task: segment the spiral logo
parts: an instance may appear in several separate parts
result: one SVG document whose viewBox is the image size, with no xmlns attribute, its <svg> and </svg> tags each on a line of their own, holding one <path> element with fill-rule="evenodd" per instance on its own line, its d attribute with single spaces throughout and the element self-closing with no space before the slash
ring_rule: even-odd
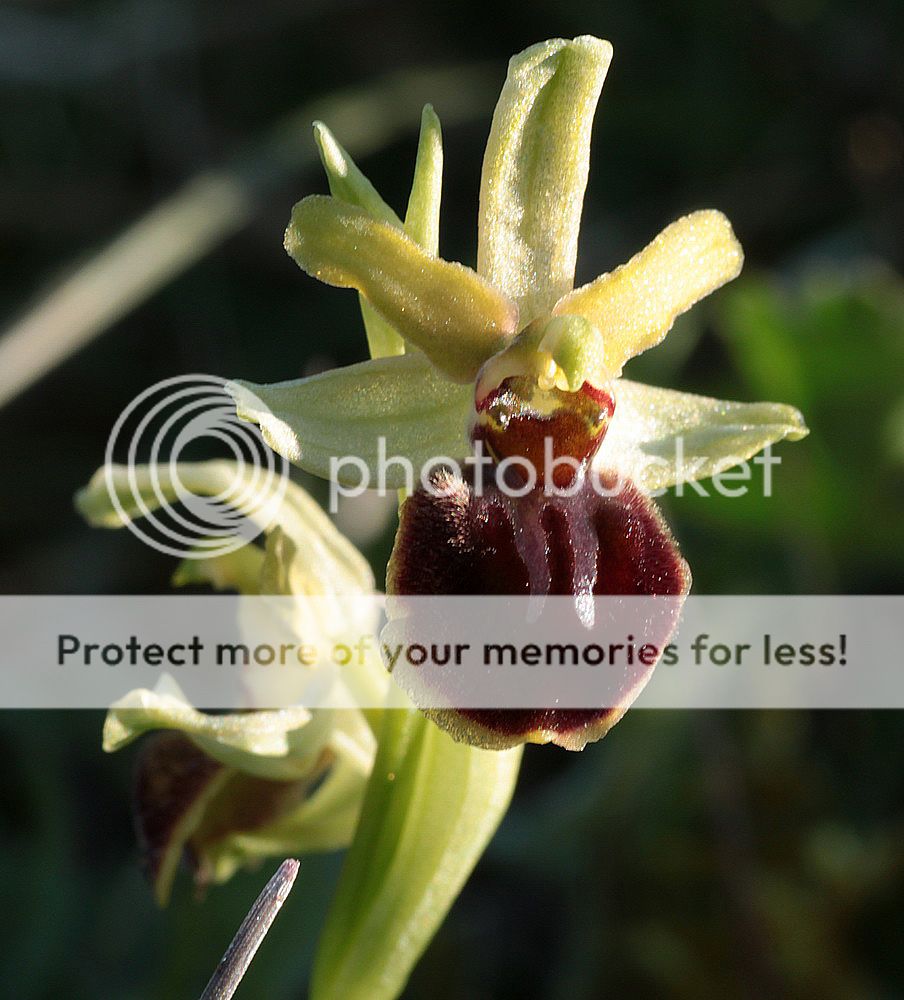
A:
<svg viewBox="0 0 904 1000">
<path fill-rule="evenodd" d="M 288 464 L 265 444 L 257 426 L 238 419 L 224 379 L 203 373 L 168 378 L 151 386 L 134 399 L 119 416 L 108 440 L 105 456 L 105 479 L 108 495 L 122 523 L 135 535 L 156 550 L 181 558 L 206 559 L 236 551 L 269 526 L 278 516 L 288 483 Z M 261 400 L 254 400 L 262 412 L 268 410 Z M 200 461 L 212 453 L 223 457 Z M 116 463 L 117 453 L 126 460 Z"/>
</svg>

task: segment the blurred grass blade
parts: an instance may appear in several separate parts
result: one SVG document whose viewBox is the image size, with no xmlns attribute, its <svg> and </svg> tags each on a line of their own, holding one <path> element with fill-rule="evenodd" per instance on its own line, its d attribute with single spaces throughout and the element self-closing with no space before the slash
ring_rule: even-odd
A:
<svg viewBox="0 0 904 1000">
<path fill-rule="evenodd" d="M 362 86 L 313 101 L 282 120 L 227 167 L 191 178 L 181 189 L 148 212 L 40 296 L 0 338 L 0 406 L 10 400 L 208 254 L 252 219 L 258 199 L 315 164 L 317 154 L 307 132 L 313 119 L 327 120 L 346 138 L 355 156 L 367 155 L 405 133 L 416 119 L 423 94 L 429 94 L 441 105 L 448 122 L 474 119 L 491 99 L 492 83 L 486 67 L 474 65 L 399 72 Z"/>
<path fill-rule="evenodd" d="M 396 708 L 385 713 L 376 762 L 367 788 L 361 819 L 348 854 L 315 959 L 311 1000 L 391 1000 L 400 994 L 413 967 L 448 911 L 504 814 L 513 792 L 522 748 L 503 752 L 489 751 L 456 742 L 418 712 Z"/>
<path fill-rule="evenodd" d="M 20 320 L 12 325 L 0 340 L 0 406 L 9 401 L 52 368 L 94 338 L 204 256 L 250 219 L 252 194 L 237 175 L 210 172 L 192 179 L 181 191 L 158 205 L 52 288 Z"/>
</svg>

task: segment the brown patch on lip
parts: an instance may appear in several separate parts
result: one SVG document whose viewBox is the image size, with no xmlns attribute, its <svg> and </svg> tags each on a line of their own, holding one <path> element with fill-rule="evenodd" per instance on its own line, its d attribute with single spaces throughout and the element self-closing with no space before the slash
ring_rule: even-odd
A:
<svg viewBox="0 0 904 1000">
<path fill-rule="evenodd" d="M 473 471 L 460 479 L 443 470 L 434 476 L 435 496 L 421 488 L 405 502 L 387 576 L 387 591 L 394 595 L 573 595 L 576 599 L 608 595 L 645 596 L 675 596 L 674 613 L 647 623 L 645 638 L 662 650 L 674 631 L 681 603 L 690 588 L 690 572 L 656 506 L 633 484 L 625 481 L 618 490 L 615 475 L 604 477 L 603 484 L 615 491 L 612 496 L 601 495 L 585 480 L 573 497 L 546 495 L 540 488 L 522 498 L 507 497 L 495 483 L 486 483 L 481 496 L 473 488 Z M 493 709 L 427 710 L 427 714 L 456 738 L 490 748 L 503 748 L 525 742 L 552 742 L 575 750 L 600 737 L 621 717 L 656 664 L 634 676 L 620 701 L 599 709 Z"/>
<path fill-rule="evenodd" d="M 179 733 L 169 732 L 154 735 L 145 741 L 137 762 L 134 790 L 134 813 L 139 842 L 147 874 L 159 903 L 164 904 L 168 898 L 173 878 L 188 837 L 200 818 L 204 804 L 228 778 L 228 770 L 198 749 L 189 739 Z"/>
<path fill-rule="evenodd" d="M 523 458 L 536 471 L 536 486 L 543 486 L 545 481 L 546 441 L 550 441 L 551 459 L 570 458 L 579 465 L 586 463 L 599 448 L 614 412 L 615 402 L 611 395 L 585 382 L 577 393 L 555 388 L 540 390 L 533 379 L 516 376 L 507 378 L 477 404 L 477 416 L 472 439 L 483 441 L 492 456 L 498 461 L 510 458 Z M 553 468 L 553 484 L 564 490 L 574 481 L 575 469 L 564 463 Z"/>
<path fill-rule="evenodd" d="M 207 855 L 218 844 L 233 834 L 256 830 L 272 822 L 302 802 L 332 762 L 332 754 L 326 750 L 314 773 L 304 780 L 276 781 L 245 774 L 224 766 L 200 750 L 189 738 L 178 732 L 163 732 L 147 737 L 138 760 L 134 791 L 135 821 L 146 870 L 160 905 L 167 901 L 178 865 L 183 856 L 189 860 L 198 886 L 203 889 L 212 879 Z"/>
</svg>

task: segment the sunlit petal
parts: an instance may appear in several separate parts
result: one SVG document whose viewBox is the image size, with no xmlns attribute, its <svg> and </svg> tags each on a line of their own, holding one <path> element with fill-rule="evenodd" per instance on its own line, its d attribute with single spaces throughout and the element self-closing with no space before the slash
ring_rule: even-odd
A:
<svg viewBox="0 0 904 1000">
<path fill-rule="evenodd" d="M 602 332 L 611 377 L 617 375 L 626 361 L 661 342 L 677 317 L 700 299 L 739 275 L 743 261 L 743 253 L 728 221 L 719 211 L 706 210 L 690 214 L 669 225 L 643 250 L 624 265 L 565 296 L 555 306 L 555 314 L 584 316 Z"/>
<path fill-rule="evenodd" d="M 518 315 L 516 306 L 469 268 L 433 257 L 396 227 L 375 220 L 364 211 L 327 197 L 312 196 L 295 205 L 286 235 L 286 249 L 306 272 L 331 285 L 356 288 L 413 346 L 420 348 L 447 377 L 462 382 L 472 379 L 481 363 L 501 348 L 517 329 Z"/>
<path fill-rule="evenodd" d="M 549 311 L 558 299 L 572 288 L 584 191 L 587 183 L 591 129 L 596 105 L 613 52 L 610 43 L 586 35 L 572 40 L 555 39 L 535 45 L 513 58 L 495 113 L 483 165 L 480 202 L 478 272 L 519 304 L 523 325 Z"/>
</svg>

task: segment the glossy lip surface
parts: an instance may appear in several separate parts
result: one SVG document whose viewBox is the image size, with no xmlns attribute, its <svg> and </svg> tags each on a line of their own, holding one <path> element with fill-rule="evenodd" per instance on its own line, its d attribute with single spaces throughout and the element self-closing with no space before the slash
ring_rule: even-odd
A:
<svg viewBox="0 0 904 1000">
<path fill-rule="evenodd" d="M 551 469 L 553 485 L 564 490 L 573 482 L 578 467 L 589 460 L 600 447 L 615 409 L 615 399 L 608 393 L 585 382 L 577 392 L 569 392 L 556 387 L 540 388 L 531 377 L 507 377 L 477 404 L 472 438 L 483 442 L 495 460 L 523 459 L 536 475 L 536 486 L 543 486 L 546 478 L 546 451 L 548 446 L 551 460 L 574 459 L 573 463 L 562 462 Z"/>
</svg>

